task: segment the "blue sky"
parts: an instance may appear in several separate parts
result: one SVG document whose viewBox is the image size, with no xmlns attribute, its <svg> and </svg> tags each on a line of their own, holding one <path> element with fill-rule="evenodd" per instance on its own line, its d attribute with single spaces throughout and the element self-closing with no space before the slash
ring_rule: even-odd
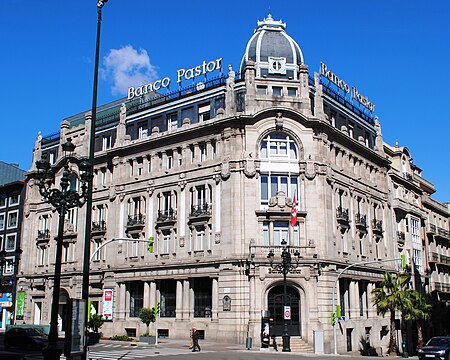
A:
<svg viewBox="0 0 450 360">
<path fill-rule="evenodd" d="M 203 61 L 223 57 L 225 68 L 229 63 L 237 70 L 247 42 L 253 32 L 257 20 L 262 20 L 270 11 L 276 20 L 281 19 L 287 23 L 287 32 L 299 43 L 311 73 L 318 70 L 321 61 L 348 83 L 355 86 L 374 103 L 380 120 L 385 141 L 409 148 L 416 164 L 423 169 L 423 176 L 434 184 L 437 190 L 433 197 L 439 201 L 450 201 L 450 167 L 448 163 L 450 132 L 449 90 L 450 82 L 450 0 L 415 1 L 407 0 L 329 0 L 315 1 L 297 0 L 195 1 L 111 0 L 104 6 L 101 39 L 101 76 L 99 80 L 98 105 L 126 96 L 124 88 L 166 76 L 174 78 L 177 69 L 195 66 Z M 32 151 L 38 130 L 45 136 L 58 131 L 60 122 L 67 117 L 91 108 L 97 12 L 95 0 L 60 1 L 52 0 L 0 0 L 0 35 L 2 51 L 0 58 L 1 97 L 4 101 L 1 112 L 2 134 L 0 145 L 0 160 L 19 163 L 22 169 L 30 169 Z"/>
</svg>

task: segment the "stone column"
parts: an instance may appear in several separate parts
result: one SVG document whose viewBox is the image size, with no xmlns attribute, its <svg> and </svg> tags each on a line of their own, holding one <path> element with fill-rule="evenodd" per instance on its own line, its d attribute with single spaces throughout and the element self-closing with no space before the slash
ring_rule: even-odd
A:
<svg viewBox="0 0 450 360">
<path fill-rule="evenodd" d="M 145 281 L 144 284 L 143 305 L 146 308 L 150 307 L 150 285 L 148 281 Z"/>
<path fill-rule="evenodd" d="M 182 317 L 185 321 L 190 319 L 190 294 L 189 289 L 190 291 L 189 281 L 190 280 L 186 279 L 184 280 L 183 281 L 183 292 L 182 311 Z"/>
<path fill-rule="evenodd" d="M 183 284 L 182 280 L 176 280 L 176 319 L 180 321 L 183 317 Z"/>
<path fill-rule="evenodd" d="M 156 283 L 153 281 L 151 281 L 149 285 L 150 294 L 149 301 L 150 299 L 149 304 L 150 308 L 154 307 L 156 305 L 157 297 Z"/>
<path fill-rule="evenodd" d="M 125 319 L 126 311 L 127 311 L 126 300 L 126 288 L 125 283 L 120 283 L 119 286 L 119 292 L 118 296 L 119 298 L 117 310 L 117 318 L 121 319 Z"/>
<path fill-rule="evenodd" d="M 212 321 L 218 321 L 218 317 L 219 299 L 219 294 L 218 279 L 214 278 L 212 280 L 212 312 L 211 317 L 212 315 Z"/>
</svg>

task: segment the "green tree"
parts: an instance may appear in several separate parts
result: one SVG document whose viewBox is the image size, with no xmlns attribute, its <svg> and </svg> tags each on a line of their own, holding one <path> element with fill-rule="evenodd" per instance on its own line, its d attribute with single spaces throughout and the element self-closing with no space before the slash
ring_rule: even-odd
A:
<svg viewBox="0 0 450 360">
<path fill-rule="evenodd" d="M 419 291 L 415 291 L 411 294 L 412 296 L 410 305 L 405 311 L 405 319 L 416 322 L 417 326 L 418 336 L 418 343 L 417 347 L 420 348 L 424 346 L 423 334 L 424 322 L 430 319 L 430 315 L 432 307 L 432 305 L 428 303 L 424 295 L 418 292 Z"/>
<path fill-rule="evenodd" d="M 150 308 L 141 308 L 139 311 L 139 317 L 142 322 L 147 325 L 147 334 L 149 334 L 149 324 L 155 322 L 158 314 L 160 306 L 158 301 L 155 306 L 156 307 Z"/>
<path fill-rule="evenodd" d="M 104 321 L 102 318 L 102 315 L 98 314 L 93 314 L 89 319 L 87 324 L 88 328 L 92 330 L 94 333 L 98 333 L 99 330 L 102 325 L 103 325 Z"/>
<path fill-rule="evenodd" d="M 395 314 L 396 310 L 405 311 L 405 310 L 413 307 L 412 302 L 414 290 L 408 288 L 410 281 L 410 275 L 403 274 L 399 274 L 395 276 L 388 272 L 386 272 L 383 279 L 378 287 L 372 290 L 372 300 L 376 308 L 378 315 L 384 315 L 388 312 L 390 312 L 390 327 L 389 354 L 392 355 L 396 353 L 397 345 L 395 334 Z"/>
</svg>

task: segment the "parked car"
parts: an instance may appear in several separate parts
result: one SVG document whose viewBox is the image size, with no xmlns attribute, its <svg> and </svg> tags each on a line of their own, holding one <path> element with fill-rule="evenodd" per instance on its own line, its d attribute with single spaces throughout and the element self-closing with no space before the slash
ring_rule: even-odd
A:
<svg viewBox="0 0 450 360">
<path fill-rule="evenodd" d="M 418 354 L 419 360 L 431 359 L 450 360 L 450 336 L 440 336 L 438 337 L 434 337 L 430 339 L 424 347 L 418 350 Z"/>
<path fill-rule="evenodd" d="M 35 328 L 13 328 L 8 330 L 7 330 L 4 336 L 4 344 L 5 348 L 13 347 L 15 346 L 24 348 L 29 349 L 41 349 L 48 344 L 48 338 L 46 334 L 40 330 Z"/>
</svg>

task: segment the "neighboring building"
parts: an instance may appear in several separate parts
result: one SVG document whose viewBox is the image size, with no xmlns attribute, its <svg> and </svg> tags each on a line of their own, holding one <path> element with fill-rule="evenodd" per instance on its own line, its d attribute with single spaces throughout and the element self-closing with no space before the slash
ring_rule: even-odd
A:
<svg viewBox="0 0 450 360">
<path fill-rule="evenodd" d="M 10 164 L 0 161 L 0 328 L 5 329 L 8 324 L 12 323 L 12 318 L 14 310 L 14 298 L 16 283 L 16 277 L 20 255 L 22 211 L 25 189 L 25 171 L 20 169 L 16 163 Z"/>
<path fill-rule="evenodd" d="M 91 247 L 93 255 L 89 294 L 97 312 L 112 314 L 101 330 L 107 336 L 126 333 L 135 337 L 147 330 L 138 317 L 138 309 L 161 303 L 159 334 L 173 338 L 187 338 L 192 325 L 203 331 L 206 339 L 243 343 L 247 337 L 252 337 L 256 346 L 260 344 L 261 316 L 269 312 L 274 320 L 271 333 L 279 337 L 283 330 L 283 275 L 271 268 L 267 256 L 271 249 L 280 263 L 281 241 L 288 241 L 294 262 L 296 250 L 300 255 L 298 266 L 287 277 L 287 292 L 292 314 L 288 324 L 293 348 L 302 341 L 312 346 L 314 333 L 323 331 L 325 351 L 330 354 L 334 346 L 330 318 L 333 286 L 339 272 L 352 263 L 364 263 L 344 272 L 337 284 L 336 303 L 341 305 L 342 320 L 337 333 L 339 353 L 358 352 L 361 339 L 365 339 L 378 350 L 387 348 L 389 318 L 379 318 L 371 302 L 371 291 L 382 278 L 385 271 L 398 271 L 400 264 L 396 259 L 405 252 L 414 260 L 421 282 L 425 277 L 423 230 L 428 214 L 421 205 L 431 192 L 417 167 L 412 167 L 407 149 L 384 145 L 379 120 L 373 115 L 374 105 L 354 89 L 355 101 L 346 96 L 351 87 L 322 64 L 321 73 L 310 76 L 299 45 L 285 33 L 285 25 L 269 17 L 261 21 L 246 47 L 240 70 L 237 74 L 229 67 L 227 75 L 208 79 L 206 73 L 222 69 L 220 58 L 198 66 L 203 81 L 189 87 L 163 95 L 150 91 L 146 85 L 130 90 L 130 96 L 99 108 L 96 126 L 94 192 Z M 33 179 L 36 170 L 33 166 L 28 176 L 23 248 L 27 261 L 22 263 L 18 290 L 26 292 L 25 322 L 38 324 L 49 324 L 57 218 L 51 206 L 43 202 Z M 66 218 L 60 300 L 61 330 L 64 326 L 67 299 L 81 297 L 84 220 L 86 208 L 72 209 Z M 87 156 L 91 121 L 90 113 L 73 116 L 63 121 L 59 133 L 48 137 L 38 136 L 33 160 L 47 155 L 53 164 L 61 157 L 60 145 L 70 136 L 79 155 Z M 289 226 L 294 197 L 297 203 L 297 223 Z M 177 75 L 190 79 L 198 71 L 194 68 Z M 133 240 L 146 239 L 155 243 L 151 245 Z M 402 168 L 403 153 L 407 160 L 406 168 Z M 399 187 L 405 196 L 395 195 Z"/>
</svg>

